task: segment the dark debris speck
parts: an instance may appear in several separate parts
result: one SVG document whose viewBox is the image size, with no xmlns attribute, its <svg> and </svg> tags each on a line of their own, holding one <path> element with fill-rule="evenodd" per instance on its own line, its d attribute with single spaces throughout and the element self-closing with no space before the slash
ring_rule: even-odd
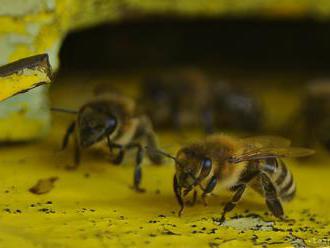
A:
<svg viewBox="0 0 330 248">
<path fill-rule="evenodd" d="M 11 213 L 11 210 L 8 208 L 4 208 L 3 211 L 10 213 Z"/>
<path fill-rule="evenodd" d="M 215 234 L 217 229 L 218 228 L 212 228 L 210 232 L 207 234 Z"/>
<path fill-rule="evenodd" d="M 165 230 L 161 233 L 164 235 L 181 235 L 179 234 L 175 233 L 170 230 Z"/>
<path fill-rule="evenodd" d="M 43 212 L 48 214 L 51 213 L 55 213 L 55 211 L 51 209 L 47 208 L 42 208 L 37 210 L 40 212 Z"/>
</svg>

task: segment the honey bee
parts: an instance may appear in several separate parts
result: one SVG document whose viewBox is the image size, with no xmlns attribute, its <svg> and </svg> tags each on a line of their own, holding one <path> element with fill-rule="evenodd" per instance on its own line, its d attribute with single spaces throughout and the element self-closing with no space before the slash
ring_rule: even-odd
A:
<svg viewBox="0 0 330 248">
<path fill-rule="evenodd" d="M 184 202 L 183 197 L 193 190 L 196 196 L 196 189 L 200 188 L 203 191 L 201 196 L 204 201 L 207 194 L 211 193 L 218 185 L 225 189 L 228 189 L 234 192 L 232 199 L 225 205 L 220 219 L 216 219 L 221 223 L 225 222 L 225 214 L 234 208 L 242 196 L 247 186 L 249 186 L 262 195 L 265 199 L 266 205 L 273 215 L 284 220 L 284 212 L 282 206 L 281 201 L 289 201 L 295 197 L 296 187 L 292 175 L 282 158 L 307 156 L 313 154 L 313 150 L 295 147 L 290 147 L 290 141 L 284 138 L 272 136 L 263 136 L 240 139 L 234 137 L 221 134 L 215 134 L 207 137 L 204 141 L 195 143 L 182 147 L 177 153 L 175 157 L 159 150 L 158 153 L 175 160 L 176 171 L 173 181 L 173 187 L 176 198 L 181 207 L 179 211 L 179 217 L 184 210 Z"/>
<path fill-rule="evenodd" d="M 252 132 L 258 131 L 262 128 L 263 120 L 263 109 L 261 104 L 257 98 L 241 89 L 223 81 L 214 81 L 209 79 L 202 71 L 194 69 L 187 70 L 187 69 L 164 75 L 160 75 L 146 78 L 143 84 L 142 95 L 142 100 L 145 104 L 146 111 L 157 128 L 165 128 L 169 127 L 180 128 L 200 127 L 207 133 L 211 133 L 218 129 L 226 129 L 239 131 Z"/>
<path fill-rule="evenodd" d="M 93 145 L 102 141 L 106 141 L 112 160 L 112 164 L 121 164 L 123 160 L 126 151 L 135 149 L 136 153 L 134 177 L 134 189 L 140 192 L 144 191 L 140 186 L 142 175 L 142 162 L 144 154 L 143 144 L 156 148 L 158 147 L 157 139 L 151 122 L 147 116 L 139 113 L 133 100 L 123 96 L 106 94 L 97 97 L 93 100 L 85 104 L 77 111 L 72 111 L 56 108 L 52 108 L 53 111 L 71 112 L 77 115 L 76 119 L 68 127 L 63 139 L 62 149 L 66 149 L 70 135 L 73 135 L 74 141 L 74 164 L 73 168 L 77 167 L 80 163 L 80 158 L 81 150 L 85 150 Z M 146 151 L 146 154 L 153 163 L 159 164 L 163 161 L 160 155 Z"/>
<path fill-rule="evenodd" d="M 293 136 L 293 138 L 305 146 L 312 146 L 318 143 L 330 151 L 330 80 L 318 80 L 310 83 L 306 90 L 306 94 L 302 103 L 299 111 L 297 115 L 293 118 L 287 131 Z"/>
<path fill-rule="evenodd" d="M 182 69 L 177 71 L 164 74 L 150 76 L 144 79 L 142 86 L 142 95 L 141 99 L 144 104 L 147 113 L 157 128 L 174 128 L 178 129 L 182 128 L 199 127 L 201 126 L 207 130 L 211 129 L 212 121 L 212 112 L 209 95 L 208 82 L 205 75 L 202 71 L 195 69 Z"/>
<path fill-rule="evenodd" d="M 214 119 L 214 125 L 222 129 L 227 129 L 239 131 L 243 131 L 253 133 L 262 129 L 263 125 L 264 111 L 261 103 L 258 98 L 249 93 L 242 88 L 235 87 L 225 82 L 220 81 L 215 83 L 212 88 L 213 99 Z"/>
</svg>

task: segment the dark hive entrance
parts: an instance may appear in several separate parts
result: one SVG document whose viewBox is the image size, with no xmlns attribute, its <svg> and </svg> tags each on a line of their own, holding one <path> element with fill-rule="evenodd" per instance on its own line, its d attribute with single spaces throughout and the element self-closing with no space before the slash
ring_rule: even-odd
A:
<svg viewBox="0 0 330 248">
<path fill-rule="evenodd" d="M 139 20 L 133 20 L 99 26 L 69 34 L 63 44 L 61 52 L 62 71 L 88 70 L 143 71 L 158 68 L 182 66 L 197 66 L 206 67 L 222 73 L 235 75 L 237 71 L 250 73 L 281 72 L 304 74 L 308 77 L 317 74 L 326 74 L 330 67 L 330 24 L 311 20 L 285 20 L 277 21 L 273 20 L 229 19 L 169 19 L 150 18 Z"/>
</svg>

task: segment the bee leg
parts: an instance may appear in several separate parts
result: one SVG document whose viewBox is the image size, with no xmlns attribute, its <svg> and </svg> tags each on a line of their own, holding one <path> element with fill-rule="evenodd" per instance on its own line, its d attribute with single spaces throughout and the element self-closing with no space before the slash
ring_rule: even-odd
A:
<svg viewBox="0 0 330 248">
<path fill-rule="evenodd" d="M 145 116 L 140 117 L 140 131 L 139 129 L 140 134 L 145 140 L 147 146 L 152 149 L 148 149 L 147 148 L 146 153 L 149 159 L 155 164 L 161 164 L 163 161 L 163 157 L 159 154 L 152 151 L 159 149 L 158 148 L 158 144 L 156 136 L 151 122 L 149 118 Z"/>
<path fill-rule="evenodd" d="M 235 185 L 231 189 L 236 192 L 235 193 L 230 202 L 229 202 L 225 204 L 221 218 L 216 220 L 218 222 L 221 224 L 225 221 L 225 214 L 228 212 L 232 211 L 242 196 L 246 188 L 246 184 L 249 182 L 259 174 L 259 172 L 257 168 L 258 164 L 256 161 L 252 161 L 250 165 L 250 169 L 246 171 L 242 177 L 241 176 L 239 184 Z"/>
<path fill-rule="evenodd" d="M 225 221 L 225 214 L 233 210 L 237 203 L 240 199 L 245 190 L 246 186 L 246 184 L 239 184 L 236 188 L 235 187 L 236 191 L 230 202 L 229 202 L 225 204 L 221 218 L 216 220 L 218 222 L 221 224 Z"/>
<path fill-rule="evenodd" d="M 266 200 L 266 204 L 269 209 L 274 215 L 275 216 L 281 219 L 284 219 L 284 212 L 280 201 L 277 195 L 277 193 L 276 189 L 271 180 L 265 173 L 261 173 L 260 176 L 261 183 L 263 188 Z"/>
<path fill-rule="evenodd" d="M 150 133 L 146 134 L 147 144 L 147 146 L 151 148 L 151 150 L 148 149 L 147 154 L 150 159 L 153 163 L 158 165 L 162 163 L 163 162 L 163 158 L 160 154 L 153 152 L 149 152 L 153 149 L 158 149 L 158 146 L 155 134 L 152 132 L 148 132 Z"/>
<path fill-rule="evenodd" d="M 184 201 L 183 201 L 181 188 L 178 184 L 177 180 L 176 175 L 174 175 L 173 184 L 173 188 L 177 201 L 178 202 L 180 206 L 180 210 L 178 212 L 178 216 L 180 217 L 184 209 Z"/>
<path fill-rule="evenodd" d="M 206 198 L 207 194 L 212 192 L 215 187 L 217 183 L 217 177 L 215 176 L 213 176 L 208 183 L 206 187 L 203 191 L 202 196 L 202 200 L 205 206 L 207 206 Z"/>
<path fill-rule="evenodd" d="M 194 189 L 193 196 L 192 200 L 187 203 L 191 206 L 194 206 L 196 204 L 197 200 L 197 191 L 195 190 Z"/>
<path fill-rule="evenodd" d="M 109 148 L 110 154 L 113 154 L 113 149 L 115 148 L 119 149 L 119 153 L 118 153 L 117 157 L 116 157 L 112 159 L 111 158 L 111 163 L 116 164 L 114 165 L 118 165 L 122 163 L 124 156 L 124 147 L 121 145 L 113 143 L 111 143 L 109 137 L 107 137 L 107 143 Z"/>
<path fill-rule="evenodd" d="M 72 170 L 76 169 L 79 166 L 81 158 L 80 149 L 79 143 L 77 138 L 78 137 L 74 136 L 74 164 L 72 165 L 67 166 L 67 169 Z"/>
<path fill-rule="evenodd" d="M 125 148 L 129 149 L 136 148 L 137 150 L 136 157 L 136 161 L 134 173 L 134 189 L 138 192 L 145 192 L 145 189 L 141 188 L 140 185 L 142 177 L 142 164 L 144 153 L 144 151 L 142 147 L 139 143 L 132 143 L 126 146 L 128 147 Z"/>
<path fill-rule="evenodd" d="M 119 151 L 119 152 L 116 158 L 112 159 L 111 162 L 116 165 L 118 165 L 122 163 L 124 156 L 125 152 L 124 154 L 124 148 L 121 146 L 118 147 Z"/>
<path fill-rule="evenodd" d="M 197 200 L 197 192 L 195 189 L 193 193 L 193 198 L 191 204 L 191 206 L 194 206 L 196 204 Z"/>
<path fill-rule="evenodd" d="M 67 146 L 70 135 L 74 132 L 75 126 L 75 122 L 72 122 L 67 129 L 62 142 L 62 146 L 61 149 L 64 150 Z"/>
</svg>

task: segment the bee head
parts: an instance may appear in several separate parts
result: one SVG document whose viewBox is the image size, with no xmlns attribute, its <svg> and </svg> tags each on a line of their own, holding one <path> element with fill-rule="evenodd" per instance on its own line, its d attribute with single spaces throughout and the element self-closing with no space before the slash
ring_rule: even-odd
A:
<svg viewBox="0 0 330 248">
<path fill-rule="evenodd" d="M 207 157 L 201 150 L 203 150 L 199 147 L 190 146 L 192 147 L 188 147 L 180 149 L 175 157 L 167 153 L 160 150 L 147 147 L 146 148 L 150 152 L 158 154 L 167 157 L 171 159 L 175 162 L 176 170 L 174 183 L 174 187 L 176 191 L 184 188 L 185 192 L 189 192 L 192 188 L 200 184 L 200 183 L 204 178 L 208 177 L 212 170 L 212 160 Z"/>
<path fill-rule="evenodd" d="M 193 188 L 194 186 L 199 185 L 201 181 L 209 175 L 212 169 L 212 160 L 208 158 L 205 154 L 202 153 L 198 147 L 192 147 L 182 148 L 177 154 L 175 162 L 176 162 L 176 176 L 179 187 L 188 189 L 189 190 Z"/>
<path fill-rule="evenodd" d="M 117 126 L 117 119 L 113 114 L 109 113 L 99 105 L 95 104 L 95 105 L 86 106 L 80 111 L 78 119 L 79 123 L 79 131 L 80 145 L 82 148 L 86 148 L 96 143 L 106 137 L 112 134 L 115 130 Z"/>
</svg>

